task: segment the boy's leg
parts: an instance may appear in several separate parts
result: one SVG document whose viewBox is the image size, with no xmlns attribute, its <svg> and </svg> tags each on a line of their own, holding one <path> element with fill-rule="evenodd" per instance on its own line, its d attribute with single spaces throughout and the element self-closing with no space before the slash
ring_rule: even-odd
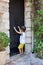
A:
<svg viewBox="0 0 43 65">
<path fill-rule="evenodd" d="M 22 44 L 21 43 L 18 47 L 20 55 L 21 54 L 23 54 L 23 49 L 24 45 Z"/>
<path fill-rule="evenodd" d="M 22 54 L 22 49 L 19 49 L 19 53 Z"/>
<path fill-rule="evenodd" d="M 22 55 L 23 53 L 23 47 L 22 49 Z"/>
<path fill-rule="evenodd" d="M 24 43 L 22 49 L 22 55 L 24 52 L 24 48 L 23 50 L 24 46 Z"/>
</svg>

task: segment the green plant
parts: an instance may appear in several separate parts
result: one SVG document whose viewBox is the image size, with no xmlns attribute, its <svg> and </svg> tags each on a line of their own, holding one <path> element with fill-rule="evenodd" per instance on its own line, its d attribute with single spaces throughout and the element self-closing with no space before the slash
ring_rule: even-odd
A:
<svg viewBox="0 0 43 65">
<path fill-rule="evenodd" d="M 0 51 L 4 50 L 8 45 L 8 44 L 10 41 L 10 39 L 5 32 L 0 32 Z"/>
<path fill-rule="evenodd" d="M 34 47 L 34 52 L 37 53 L 38 57 L 43 58 L 43 10 L 37 10 L 37 16 L 38 17 L 34 18 L 34 29 L 33 27 L 34 33 L 34 39 L 35 37 L 34 44 L 35 42 Z"/>
</svg>

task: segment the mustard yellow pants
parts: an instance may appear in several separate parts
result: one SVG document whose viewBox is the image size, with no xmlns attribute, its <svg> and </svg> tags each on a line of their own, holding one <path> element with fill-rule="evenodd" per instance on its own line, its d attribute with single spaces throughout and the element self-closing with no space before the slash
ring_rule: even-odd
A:
<svg viewBox="0 0 43 65">
<path fill-rule="evenodd" d="M 18 49 L 20 49 L 24 47 L 24 44 L 19 43 L 21 44 L 18 46 Z"/>
</svg>

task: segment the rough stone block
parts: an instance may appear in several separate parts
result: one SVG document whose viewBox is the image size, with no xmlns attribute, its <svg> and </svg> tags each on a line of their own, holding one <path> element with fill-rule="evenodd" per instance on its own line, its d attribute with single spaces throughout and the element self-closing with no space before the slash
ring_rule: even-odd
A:
<svg viewBox="0 0 43 65">
<path fill-rule="evenodd" d="M 29 2 L 25 2 L 25 7 L 27 7 L 31 5 L 31 3 Z"/>
<path fill-rule="evenodd" d="M 32 42 L 31 37 L 26 37 L 26 43 L 30 43 L 31 45 Z"/>
<path fill-rule="evenodd" d="M 29 11 L 30 13 L 31 9 L 30 7 L 29 7 L 25 7 L 25 12 Z"/>
<path fill-rule="evenodd" d="M 27 31 L 26 33 L 26 37 L 32 37 L 32 32 L 31 31 Z"/>
<path fill-rule="evenodd" d="M 26 19 L 25 22 L 25 26 L 27 27 L 31 27 L 31 19 Z"/>
<path fill-rule="evenodd" d="M 26 12 L 25 14 L 25 18 L 30 18 L 30 12 Z"/>
<path fill-rule="evenodd" d="M 31 27 L 26 27 L 26 31 L 31 31 Z"/>
<path fill-rule="evenodd" d="M 31 44 L 25 44 L 25 51 L 26 53 L 30 53 L 31 51 Z"/>
</svg>

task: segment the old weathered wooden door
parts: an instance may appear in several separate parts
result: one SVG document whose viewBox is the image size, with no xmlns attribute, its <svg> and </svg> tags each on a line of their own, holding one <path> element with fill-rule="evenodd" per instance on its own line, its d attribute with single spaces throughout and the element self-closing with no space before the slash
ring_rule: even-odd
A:
<svg viewBox="0 0 43 65">
<path fill-rule="evenodd" d="M 19 53 L 18 50 L 19 40 L 19 36 L 21 35 L 19 35 L 14 31 L 13 27 L 15 26 L 17 29 L 17 26 L 21 26 L 24 25 L 24 0 L 10 0 L 9 7 L 9 12 L 10 24 L 10 36 L 11 40 L 10 45 L 10 54 L 11 56 L 15 54 Z"/>
</svg>

